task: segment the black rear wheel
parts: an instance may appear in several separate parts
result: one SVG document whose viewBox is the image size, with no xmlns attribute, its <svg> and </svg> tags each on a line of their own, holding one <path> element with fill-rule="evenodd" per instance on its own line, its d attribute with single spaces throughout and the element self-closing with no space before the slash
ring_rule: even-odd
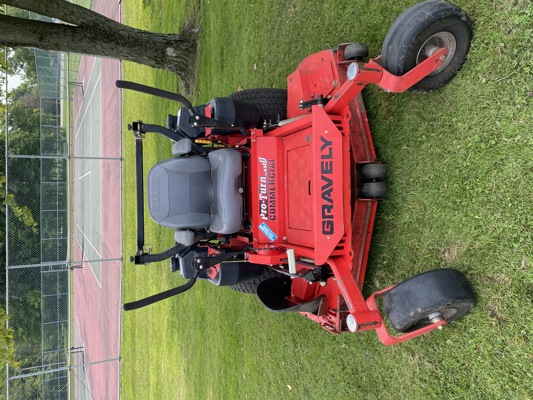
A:
<svg viewBox="0 0 533 400">
<path fill-rule="evenodd" d="M 417 4 L 408 9 L 397 18 L 389 30 L 383 43 L 382 52 L 382 64 L 384 68 L 393 74 L 399 76 L 403 75 L 430 56 L 439 49 L 444 47 L 448 49 L 448 54 L 445 58 L 443 64 L 431 74 L 407 90 L 415 92 L 430 92 L 439 88 L 448 83 L 459 71 L 468 53 L 472 36 L 472 25 L 470 19 L 466 13 L 458 7 L 443 0 L 429 0 Z"/>
<path fill-rule="evenodd" d="M 287 118 L 287 89 L 270 89 L 260 88 L 258 89 L 248 89 L 236 92 L 230 95 L 229 97 L 236 100 L 256 106 L 260 114 L 260 127 L 262 127 L 264 121 L 276 123 L 278 120 L 283 120 Z"/>
<path fill-rule="evenodd" d="M 444 319 L 449 323 L 461 317 L 471 310 L 476 303 L 475 293 L 462 273 L 453 269 L 439 269 L 417 275 L 397 285 L 386 294 L 383 299 L 384 310 L 393 328 L 401 332 L 409 332 L 434 323 Z"/>
<path fill-rule="evenodd" d="M 256 294 L 258 285 L 267 279 L 274 278 L 278 278 L 284 276 L 279 273 L 268 267 L 265 267 L 263 273 L 259 276 L 253 279 L 241 282 L 230 286 L 231 289 L 241 293 Z"/>
</svg>

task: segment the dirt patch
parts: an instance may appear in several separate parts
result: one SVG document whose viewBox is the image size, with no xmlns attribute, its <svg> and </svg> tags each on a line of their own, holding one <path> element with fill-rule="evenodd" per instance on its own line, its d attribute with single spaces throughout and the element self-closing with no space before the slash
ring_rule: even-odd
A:
<svg viewBox="0 0 533 400">
<path fill-rule="evenodd" d="M 443 250 L 441 254 L 442 259 L 450 263 L 454 262 L 458 259 L 460 254 L 464 251 L 464 247 L 463 245 L 459 243 L 460 244 L 455 244 L 448 247 L 444 249 Z"/>
<path fill-rule="evenodd" d="M 500 310 L 500 306 L 499 305 L 495 303 L 491 303 L 488 307 L 488 313 L 489 317 L 495 319 L 501 324 L 505 324 L 509 321 L 502 314 Z"/>
</svg>

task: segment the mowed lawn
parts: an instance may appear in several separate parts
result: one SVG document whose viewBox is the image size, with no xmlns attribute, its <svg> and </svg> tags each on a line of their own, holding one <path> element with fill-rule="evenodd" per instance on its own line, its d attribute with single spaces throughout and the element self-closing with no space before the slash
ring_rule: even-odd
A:
<svg viewBox="0 0 533 400">
<path fill-rule="evenodd" d="M 529 0 L 499 1 L 456 1 L 471 16 L 476 30 L 470 54 L 461 72 L 449 85 L 430 95 L 388 94 L 371 87 L 364 94 L 377 152 L 388 167 L 389 196 L 379 207 L 366 281 L 366 293 L 397 283 L 417 273 L 435 268 L 454 267 L 465 273 L 477 293 L 478 305 L 464 318 L 432 334 L 392 347 L 384 347 L 373 332 L 334 336 L 297 314 L 271 314 L 253 297 L 201 282 L 184 295 L 123 315 L 121 394 L 124 399 L 524 399 L 533 399 L 533 304 L 533 5 Z M 122 3 L 127 24 L 153 31 L 176 32 L 190 11 L 196 11 L 201 19 L 197 80 L 191 99 L 196 103 L 232 93 L 238 88 L 285 87 L 285 78 L 307 54 L 355 40 L 369 44 L 371 56 L 377 56 L 389 25 L 412 1 L 204 0 L 196 2 L 161 0 L 133 0 Z M 123 301 L 127 302 L 185 283 L 165 262 L 159 265 L 124 267 Z M 124 124 L 139 119 L 164 125 L 166 113 L 175 113 L 179 105 L 132 93 L 124 93 Z M 127 257 L 135 252 L 135 190 L 133 137 L 125 135 L 125 233 L 124 252 Z M 130 64 L 124 64 L 124 78 L 174 91 L 180 86 L 170 74 Z M 169 141 L 149 135 L 145 141 L 145 169 L 171 154 Z M 172 231 L 158 228 L 147 217 L 147 240 L 157 252 L 173 244 Z"/>
</svg>

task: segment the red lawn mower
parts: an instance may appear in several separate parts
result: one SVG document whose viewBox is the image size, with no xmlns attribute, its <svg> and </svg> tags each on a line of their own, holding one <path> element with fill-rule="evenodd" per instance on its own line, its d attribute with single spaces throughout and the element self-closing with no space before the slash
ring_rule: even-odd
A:
<svg viewBox="0 0 533 400">
<path fill-rule="evenodd" d="M 379 338 L 386 345 L 395 344 L 432 331 L 466 314 L 476 303 L 473 290 L 461 272 L 451 269 L 428 271 L 364 298 L 362 292 L 375 214 L 379 200 L 385 196 L 385 166 L 377 160 L 361 93 L 366 84 L 374 84 L 390 92 L 430 92 L 448 83 L 460 69 L 468 53 L 472 32 L 470 19 L 461 9 L 445 1 L 429 0 L 410 7 L 395 21 L 385 38 L 381 56 L 367 60 L 367 46 L 359 43 L 340 44 L 336 50 L 327 50 L 308 56 L 287 79 L 287 89 L 259 89 L 239 91 L 227 97 L 214 98 L 207 104 L 195 107 L 182 96 L 131 82 L 118 81 L 116 86 L 182 102 L 184 106 L 176 116 L 169 116 L 166 127 L 136 122 L 130 126 L 136 141 L 138 227 L 137 254 L 131 258 L 136 265 L 170 259 L 171 271 L 179 271 L 189 281 L 180 287 L 125 305 L 124 310 L 132 310 L 187 291 L 199 279 L 256 295 L 268 309 L 278 312 L 298 312 L 333 333 L 376 330 Z M 144 246 L 143 138 L 148 131 L 161 134 L 171 139 L 173 157 L 153 166 L 148 174 L 147 193 L 149 214 L 156 223 L 174 230 L 175 246 L 156 255 Z M 403 334 L 393 336 L 389 333 L 377 303 L 382 298 L 384 313 L 393 328 Z"/>
</svg>

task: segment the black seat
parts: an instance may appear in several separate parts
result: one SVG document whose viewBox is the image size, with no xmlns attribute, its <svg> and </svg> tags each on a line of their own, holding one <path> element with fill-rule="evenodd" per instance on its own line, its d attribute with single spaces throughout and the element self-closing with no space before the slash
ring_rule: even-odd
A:
<svg viewBox="0 0 533 400">
<path fill-rule="evenodd" d="M 150 171 L 148 177 L 148 199 L 150 216 L 156 223 L 176 230 L 176 241 L 186 245 L 192 244 L 195 230 L 207 229 L 212 232 L 223 234 L 230 234 L 238 232 L 241 228 L 243 199 L 240 190 L 240 180 L 242 172 L 242 158 L 240 152 L 234 149 L 220 149 L 212 152 L 206 157 L 197 155 L 189 156 L 182 156 L 165 160 L 155 165 Z"/>
</svg>

